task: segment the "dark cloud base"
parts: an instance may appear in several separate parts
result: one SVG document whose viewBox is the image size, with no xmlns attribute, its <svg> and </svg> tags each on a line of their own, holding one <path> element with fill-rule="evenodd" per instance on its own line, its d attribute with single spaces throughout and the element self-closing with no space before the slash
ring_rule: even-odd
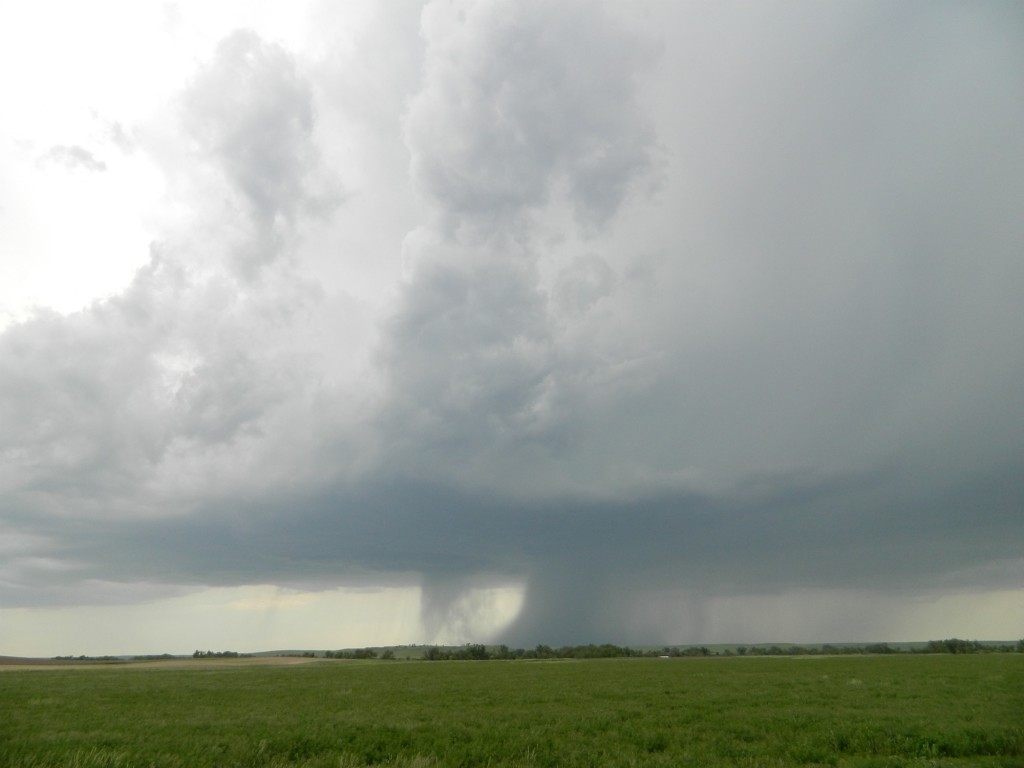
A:
<svg viewBox="0 0 1024 768">
<path fill-rule="evenodd" d="M 1016 543 L 1024 533 L 1016 501 L 1024 488 L 1018 474 L 988 477 L 958 488 L 941 487 L 914 499 L 899 491 L 903 478 L 891 472 L 774 488 L 771 496 L 728 501 L 687 493 L 613 501 L 550 500 L 528 501 L 484 497 L 425 483 L 393 480 L 349 490 L 208 507 L 195 516 L 169 521 L 119 524 L 114 530 L 76 523 L 63 526 L 68 558 L 100 564 L 79 575 L 114 580 L 138 579 L 159 583 L 231 586 L 250 583 L 278 583 L 313 589 L 369 583 L 423 584 L 434 611 L 442 613 L 472 589 L 504 583 L 526 583 L 524 611 L 500 639 L 518 643 L 585 642 L 620 631 L 631 602 L 658 590 L 683 588 L 704 596 L 777 592 L 796 588 L 928 591 L 933 588 L 1014 588 L 1015 571 L 957 585 L 956 578 L 990 562 L 1020 558 Z"/>
</svg>

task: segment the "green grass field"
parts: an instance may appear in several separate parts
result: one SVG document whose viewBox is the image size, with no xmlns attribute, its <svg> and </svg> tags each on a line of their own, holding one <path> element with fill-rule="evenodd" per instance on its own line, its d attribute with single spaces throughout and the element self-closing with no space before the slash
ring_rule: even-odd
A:
<svg viewBox="0 0 1024 768">
<path fill-rule="evenodd" d="M 72 766 L 84 768 L 142 766 L 516 766 L 1024 766 L 1024 654 L 848 657 L 661 659 L 534 662 L 395 662 L 327 661 L 287 666 L 195 662 L 151 668 L 128 665 L 0 672 L 0 763 L 1 767 Z"/>
</svg>

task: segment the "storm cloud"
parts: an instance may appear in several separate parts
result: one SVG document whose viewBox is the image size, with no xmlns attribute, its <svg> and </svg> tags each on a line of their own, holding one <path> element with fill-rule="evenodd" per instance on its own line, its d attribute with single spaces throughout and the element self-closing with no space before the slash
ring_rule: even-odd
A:
<svg viewBox="0 0 1024 768">
<path fill-rule="evenodd" d="M 1014 5 L 762 5 L 643 3 L 633 8 L 574 1 L 559 3 L 427 3 L 373 14 L 365 39 L 399 41 L 415 53 L 400 59 L 351 48 L 377 69 L 357 68 L 329 43 L 299 51 L 242 29 L 220 41 L 156 118 L 133 129 L 134 146 L 164 168 L 170 212 L 144 266 L 124 290 L 67 316 L 45 309 L 0 333 L 1 599 L 5 607 L 140 601 L 210 586 L 273 584 L 320 591 L 340 585 L 419 585 L 425 641 L 466 625 L 474 589 L 515 584 L 525 590 L 521 614 L 493 638 L 513 643 L 722 641 L 709 618 L 727 602 L 809 591 L 886 596 L 1019 589 L 1024 580 L 1024 309 L 1024 217 L 1024 18 Z M 389 87 L 378 99 L 360 77 Z"/>
</svg>

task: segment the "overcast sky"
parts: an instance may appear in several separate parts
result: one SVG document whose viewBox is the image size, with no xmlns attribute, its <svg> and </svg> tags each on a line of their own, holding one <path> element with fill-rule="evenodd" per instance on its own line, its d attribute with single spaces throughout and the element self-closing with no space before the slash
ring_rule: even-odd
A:
<svg viewBox="0 0 1024 768">
<path fill-rule="evenodd" d="M 1018 2 L 424 2 L 0 2 L 0 556 L 0 654 L 41 655 L 328 648 L 419 642 L 656 643 L 888 641 L 950 637 L 1013 639 L 1024 635 L 1024 13 Z"/>
</svg>

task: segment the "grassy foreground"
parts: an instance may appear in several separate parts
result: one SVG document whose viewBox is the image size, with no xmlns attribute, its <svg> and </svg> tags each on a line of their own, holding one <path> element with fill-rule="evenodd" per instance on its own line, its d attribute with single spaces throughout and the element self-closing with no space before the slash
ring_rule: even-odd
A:
<svg viewBox="0 0 1024 768">
<path fill-rule="evenodd" d="M 0 672 L 0 767 L 257 766 L 539 766 L 1024 766 L 1024 654 L 959 656 L 660 659 L 536 662 L 396 662 L 324 661 L 296 666 L 213 665 L 199 660 L 177 668 L 139 668 L 132 665 Z"/>
</svg>

